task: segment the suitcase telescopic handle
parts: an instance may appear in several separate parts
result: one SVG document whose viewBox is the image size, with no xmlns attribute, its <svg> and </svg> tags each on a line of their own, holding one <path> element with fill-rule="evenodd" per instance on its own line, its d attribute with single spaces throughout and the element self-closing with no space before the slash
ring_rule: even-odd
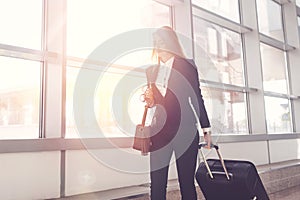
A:
<svg viewBox="0 0 300 200">
<path fill-rule="evenodd" d="M 219 146 L 211 143 L 211 147 L 214 148 L 215 148 L 221 163 L 225 173 L 227 180 L 230 180 L 227 169 L 225 165 L 224 161 L 219 150 Z M 206 160 L 204 153 L 202 151 L 202 147 L 204 147 L 208 144 L 206 143 L 199 143 L 199 145 L 198 147 L 200 150 L 201 155 L 207 169 L 209 174 L 212 179 L 214 178 L 209 166 Z M 192 103 L 192 101 L 191 97 L 188 97 L 188 100 L 191 108 L 195 117 L 195 118 L 197 125 L 197 129 L 199 133 L 201 132 L 200 127 L 200 123 L 199 118 L 195 109 Z"/>
<path fill-rule="evenodd" d="M 216 151 L 222 166 L 226 176 L 227 180 L 230 180 L 229 174 L 225 165 L 225 163 L 222 156 L 221 155 L 220 151 L 219 150 L 219 146 L 214 144 L 211 144 L 211 148 L 214 148 Z M 202 147 L 204 147 L 208 144 L 204 143 L 199 143 L 199 146 L 198 147 L 200 150 L 201 155 L 205 165 L 208 171 L 210 178 L 214 178 L 210 168 L 208 164 L 205 156 L 202 150 Z"/>
</svg>

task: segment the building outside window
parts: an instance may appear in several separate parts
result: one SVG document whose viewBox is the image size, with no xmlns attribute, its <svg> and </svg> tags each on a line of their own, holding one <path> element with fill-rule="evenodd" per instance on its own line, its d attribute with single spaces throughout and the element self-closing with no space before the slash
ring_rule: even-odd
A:
<svg viewBox="0 0 300 200">
<path fill-rule="evenodd" d="M 204 0 L 192 0 L 192 4 L 196 5 L 209 11 L 217 14 L 223 17 L 238 23 L 240 23 L 239 3 L 239 0 L 225 0 L 227 1 L 221 0 L 208 0 L 210 1 Z"/>
<path fill-rule="evenodd" d="M 261 43 L 261 55 L 263 75 L 263 83 L 265 94 L 265 103 L 266 115 L 267 129 L 268 133 L 287 133 L 292 131 L 290 107 L 290 102 L 288 99 L 288 95 L 287 66 L 285 56 L 285 52 L 279 49 L 270 46 L 263 43 Z M 272 92 L 271 94 L 267 92 Z"/>
<path fill-rule="evenodd" d="M 39 123 L 40 77 L 41 62 L 39 62 L 12 58 L 0 56 L 0 139 L 19 139 L 38 138 L 39 134 Z"/>
<path fill-rule="evenodd" d="M 272 0 L 257 0 L 256 2 L 257 6 L 258 24 L 260 33 L 264 34 L 280 41 L 284 41 L 283 27 L 282 16 L 282 10 L 281 5 Z"/>
<path fill-rule="evenodd" d="M 270 46 L 263 43 L 261 43 L 261 58 L 262 62 L 263 78 L 263 82 L 264 90 L 278 93 L 287 94 L 287 78 L 286 63 L 284 51 L 281 50 Z"/>
<path fill-rule="evenodd" d="M 268 133 L 288 133 L 292 132 L 291 119 L 290 107 L 290 103 L 288 99 L 287 98 L 283 98 L 271 96 L 265 96 L 265 105 L 266 115 L 267 129 Z"/>
<path fill-rule="evenodd" d="M 243 57 L 241 36 L 240 34 L 206 21 L 194 15 L 194 37 L 195 43 L 194 47 L 195 53 L 195 58 L 198 68 L 200 79 L 203 80 L 203 94 L 208 111 L 209 116 L 212 124 L 213 132 L 217 134 L 248 133 L 246 102 L 246 94 L 239 90 L 229 89 L 225 89 L 224 85 L 245 87 L 243 64 Z M 218 86 L 217 88 L 210 84 L 214 84 Z"/>
<path fill-rule="evenodd" d="M 24 1 L 14 0 L 8 1 L 0 0 L 0 25 L 1 29 L 0 34 L 0 85 L 0 139 L 20 139 L 39 138 L 40 106 L 41 72 L 42 62 L 36 61 L 32 61 L 26 57 L 27 53 L 10 53 L 8 49 L 12 52 L 17 51 L 20 49 L 25 52 L 38 52 L 41 48 L 42 40 L 41 42 L 42 35 L 43 17 L 42 0 L 32 0 Z M 16 58 L 21 56 L 22 59 Z"/>
</svg>

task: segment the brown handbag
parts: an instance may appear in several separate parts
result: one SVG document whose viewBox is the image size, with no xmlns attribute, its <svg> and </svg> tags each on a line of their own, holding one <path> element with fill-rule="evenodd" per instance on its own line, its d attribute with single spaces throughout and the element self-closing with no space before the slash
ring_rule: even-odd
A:
<svg viewBox="0 0 300 200">
<path fill-rule="evenodd" d="M 141 151 L 141 155 L 146 156 L 150 151 L 151 144 L 150 135 L 150 127 L 145 125 L 146 118 L 149 106 L 147 103 L 145 106 L 143 117 L 142 119 L 142 123 L 136 126 L 136 129 L 134 138 L 133 147 L 132 148 L 136 150 Z M 160 65 L 160 60 L 158 60 L 158 65 L 154 65 L 147 68 L 146 72 L 148 88 L 149 89 L 153 92 L 152 89 L 152 83 L 154 83 L 156 79 L 158 74 L 158 70 Z"/>
<path fill-rule="evenodd" d="M 145 105 L 145 108 L 142 121 L 142 124 L 137 125 L 136 128 L 133 145 L 133 149 L 140 151 L 141 151 L 141 155 L 146 156 L 150 151 L 151 142 L 150 137 L 150 127 L 146 126 L 145 125 L 146 118 L 148 109 L 148 105 Z"/>
</svg>

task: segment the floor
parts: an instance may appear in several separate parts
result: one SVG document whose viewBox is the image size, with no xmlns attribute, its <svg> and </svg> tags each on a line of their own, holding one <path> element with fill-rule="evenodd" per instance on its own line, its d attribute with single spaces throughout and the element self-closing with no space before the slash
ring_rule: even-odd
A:
<svg viewBox="0 0 300 200">
<path fill-rule="evenodd" d="M 270 197 L 270 200 L 300 200 L 300 185 L 296 187 L 295 187 L 285 190 L 272 194 L 268 197 Z"/>
<path fill-rule="evenodd" d="M 298 187 L 289 188 L 289 189 L 274 193 L 269 195 L 270 200 L 300 200 L 300 185 L 296 186 Z M 108 198 L 103 198 L 103 196 L 98 195 L 100 196 L 93 194 L 95 195 L 86 195 L 83 197 L 84 196 L 70 197 L 60 198 L 60 200 L 80 200 L 84 199 L 91 200 L 101 200 L 106 199 Z M 149 196 L 144 196 L 146 195 L 139 196 L 137 195 L 136 197 L 124 198 L 114 199 L 117 200 L 149 200 Z M 176 194 L 169 193 L 168 196 L 167 200 L 179 200 L 178 195 L 178 193 Z M 198 199 L 201 200 L 202 200 L 202 198 Z"/>
<path fill-rule="evenodd" d="M 269 196 L 270 200 L 300 200 L 300 184 L 299 186 L 291 188 L 289 188 L 289 189 L 274 193 L 270 195 Z M 150 198 L 143 196 L 145 197 L 129 198 L 124 198 L 118 200 L 147 200 Z M 176 197 L 175 199 L 170 194 L 169 198 L 166 199 L 168 200 L 176 200 Z"/>
</svg>

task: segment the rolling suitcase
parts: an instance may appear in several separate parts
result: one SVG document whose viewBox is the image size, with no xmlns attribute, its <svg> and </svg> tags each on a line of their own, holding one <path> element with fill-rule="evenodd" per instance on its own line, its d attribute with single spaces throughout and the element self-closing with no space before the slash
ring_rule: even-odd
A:
<svg viewBox="0 0 300 200">
<path fill-rule="evenodd" d="M 199 144 L 200 152 L 204 161 L 200 163 L 196 173 L 196 179 L 204 196 L 206 200 L 251 200 L 269 200 L 269 198 L 261 180 L 254 164 L 248 161 L 228 160 L 223 160 L 219 152 L 219 148 L 216 144 L 211 146 L 216 149 L 219 159 L 210 159 L 206 160 L 204 155 L 201 149 L 204 144 Z"/>
</svg>

